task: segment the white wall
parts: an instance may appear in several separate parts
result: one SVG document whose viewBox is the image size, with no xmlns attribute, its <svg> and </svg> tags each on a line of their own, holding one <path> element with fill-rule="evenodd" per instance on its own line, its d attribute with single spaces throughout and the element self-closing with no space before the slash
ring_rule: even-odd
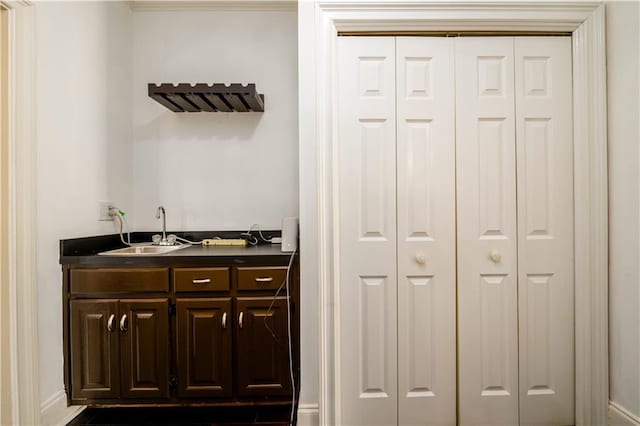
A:
<svg viewBox="0 0 640 426">
<path fill-rule="evenodd" d="M 134 215 L 137 230 L 159 230 L 160 223 L 155 218 L 156 207 L 161 204 L 167 209 L 167 228 L 180 230 L 246 229 L 255 222 L 267 229 L 280 229 L 283 216 L 298 216 L 297 125 L 297 15 L 294 11 L 137 11 L 134 15 L 133 61 L 134 173 Z M 265 94 L 265 113 L 173 113 L 147 96 L 147 86 L 149 82 L 198 83 L 256 83 L 258 91 Z"/>
<path fill-rule="evenodd" d="M 113 222 L 97 222 L 97 200 L 112 200 L 127 211 L 132 205 L 132 156 L 131 99 L 130 95 L 131 11 L 126 3 L 82 2 L 48 3 L 36 4 L 37 28 L 37 61 L 38 215 L 38 279 L 40 382 L 41 402 L 47 402 L 63 389 L 61 270 L 58 260 L 60 239 L 114 233 Z"/>
<path fill-rule="evenodd" d="M 608 136 L 609 152 L 610 275 L 610 399 L 636 417 L 640 417 L 640 250 L 639 244 L 640 230 L 640 177 L 639 173 L 640 155 L 640 111 L 639 107 L 640 89 L 639 83 L 640 69 L 640 2 L 606 2 L 607 30 Z"/>
</svg>

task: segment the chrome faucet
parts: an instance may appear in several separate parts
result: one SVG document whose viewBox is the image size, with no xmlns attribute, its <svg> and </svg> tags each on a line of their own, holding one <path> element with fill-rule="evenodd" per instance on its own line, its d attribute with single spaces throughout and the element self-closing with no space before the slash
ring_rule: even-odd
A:
<svg viewBox="0 0 640 426">
<path fill-rule="evenodd" d="M 162 214 L 162 237 L 158 244 L 161 245 L 171 245 L 168 240 L 166 234 L 166 212 L 164 207 L 160 205 L 157 209 L 156 215 L 156 219 L 160 219 Z"/>
</svg>

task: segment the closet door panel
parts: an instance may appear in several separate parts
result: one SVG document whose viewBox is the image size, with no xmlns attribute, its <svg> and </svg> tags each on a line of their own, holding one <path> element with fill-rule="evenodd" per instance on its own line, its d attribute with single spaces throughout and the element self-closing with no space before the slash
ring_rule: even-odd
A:
<svg viewBox="0 0 640 426">
<path fill-rule="evenodd" d="M 398 424 L 403 425 L 456 425 L 456 348 L 455 207 L 454 42 L 452 38 L 403 38 L 396 39 L 397 111 L 397 142 L 398 316 Z"/>
<path fill-rule="evenodd" d="M 515 158 L 513 38 L 484 38 L 456 38 L 456 148 L 458 251 L 458 302 L 459 424 L 464 425 L 518 425 L 518 369 L 516 213 L 516 169 Z"/>
<path fill-rule="evenodd" d="M 336 320 L 340 330 L 339 368 L 341 396 L 338 410 L 342 425 L 391 425 L 397 423 L 397 310 L 396 235 L 396 170 L 395 43 L 394 38 L 358 37 L 338 37 L 338 133 L 336 151 L 338 207 L 337 212 L 339 253 L 335 257 L 339 282 L 339 314 Z"/>
<path fill-rule="evenodd" d="M 517 153 L 519 314 L 520 400 L 520 420 L 522 425 L 545 425 L 574 424 L 574 322 L 573 303 L 574 287 L 573 264 L 573 170 L 571 67 L 571 39 L 567 37 L 515 38 L 516 126 Z"/>
</svg>

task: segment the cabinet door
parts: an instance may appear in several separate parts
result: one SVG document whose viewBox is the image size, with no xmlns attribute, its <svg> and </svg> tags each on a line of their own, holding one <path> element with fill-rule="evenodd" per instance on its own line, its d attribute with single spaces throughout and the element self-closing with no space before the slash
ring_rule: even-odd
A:
<svg viewBox="0 0 640 426">
<path fill-rule="evenodd" d="M 176 332 L 177 342 L 178 397 L 216 397 L 231 396 L 232 392 L 232 333 L 231 298 L 219 298 L 217 299 L 180 299 L 176 300 L 177 314 Z"/>
<path fill-rule="evenodd" d="M 285 395 L 291 393 L 291 381 L 289 367 L 288 333 L 287 314 L 287 298 L 279 297 L 275 301 L 270 297 L 262 298 L 238 298 L 236 303 L 237 321 L 237 356 L 238 396 L 274 395 Z"/>
<path fill-rule="evenodd" d="M 169 398 L 169 342 L 168 299 L 157 299 L 137 300 L 120 300 L 120 314 L 118 326 L 122 337 L 121 365 L 122 369 L 122 398 Z"/>
<path fill-rule="evenodd" d="M 79 399 L 115 398 L 119 396 L 119 363 L 117 321 L 117 300 L 74 300 L 70 302 L 70 333 L 72 389 L 72 398 Z"/>
</svg>

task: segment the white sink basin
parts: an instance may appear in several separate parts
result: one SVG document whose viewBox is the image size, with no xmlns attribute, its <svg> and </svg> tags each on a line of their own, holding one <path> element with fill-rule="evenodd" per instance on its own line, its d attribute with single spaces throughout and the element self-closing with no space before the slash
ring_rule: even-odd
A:
<svg viewBox="0 0 640 426">
<path fill-rule="evenodd" d="M 144 256 L 161 255 L 189 247 L 186 243 L 182 245 L 168 246 L 144 245 L 128 247 L 108 251 L 99 253 L 99 255 L 120 256 Z"/>
</svg>

